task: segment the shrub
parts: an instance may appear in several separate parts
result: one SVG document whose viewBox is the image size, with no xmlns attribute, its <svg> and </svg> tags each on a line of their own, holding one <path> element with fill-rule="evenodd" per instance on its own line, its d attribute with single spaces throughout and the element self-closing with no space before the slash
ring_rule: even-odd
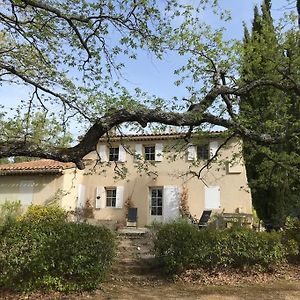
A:
<svg viewBox="0 0 300 300">
<path fill-rule="evenodd" d="M 290 249 L 282 244 L 281 234 L 275 232 L 269 233 L 258 233 L 250 229 L 244 228 L 233 228 L 220 231 L 209 229 L 199 230 L 192 225 L 186 222 L 181 221 L 163 225 L 158 231 L 154 243 L 154 249 L 155 255 L 158 261 L 164 268 L 167 273 L 177 273 L 189 268 L 201 267 L 206 268 L 217 268 L 230 267 L 243 269 L 249 266 L 257 266 L 263 269 L 267 269 L 277 264 L 285 261 Z"/>
<path fill-rule="evenodd" d="M 116 245 L 115 236 L 109 229 L 102 227 L 98 227 L 87 224 L 68 223 L 62 220 L 62 214 L 51 209 L 47 209 L 47 214 L 42 209 L 34 207 L 20 220 L 3 227 L 0 239 L 0 288 L 18 291 L 33 291 L 38 289 L 47 291 L 56 290 L 65 292 L 74 291 L 91 290 L 97 288 L 98 284 L 103 280 L 111 264 L 114 257 Z M 53 212 L 56 217 L 47 215 Z"/>
<path fill-rule="evenodd" d="M 27 221 L 35 223 L 46 223 L 44 222 L 50 223 L 65 222 L 67 219 L 67 212 L 55 204 L 53 204 L 48 206 L 34 205 L 30 205 L 26 213 L 19 217 L 18 218 L 19 221 Z"/>
<path fill-rule="evenodd" d="M 0 206 L 0 225 L 4 225 L 5 223 L 14 221 L 21 213 L 21 204 L 20 200 L 13 201 L 9 201 L 7 200 L 1 205 Z"/>
<path fill-rule="evenodd" d="M 300 221 L 298 218 L 288 217 L 285 226 L 283 233 L 283 237 L 285 242 L 292 248 L 292 251 L 290 251 L 289 259 L 293 261 L 300 260 L 299 254 L 300 252 Z"/>
<path fill-rule="evenodd" d="M 192 226 L 185 220 L 175 222 L 162 225 L 157 228 L 156 236 L 154 242 L 154 252 L 159 264 L 166 268 L 165 269 L 167 273 L 173 273 L 181 271 L 189 265 L 192 264 L 192 260 L 196 250 L 197 246 L 197 237 L 198 231 L 196 227 Z"/>
</svg>

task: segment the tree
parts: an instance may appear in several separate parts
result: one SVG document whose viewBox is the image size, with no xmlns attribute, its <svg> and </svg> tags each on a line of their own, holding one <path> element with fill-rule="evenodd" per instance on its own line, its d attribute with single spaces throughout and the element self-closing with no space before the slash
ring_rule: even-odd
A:
<svg viewBox="0 0 300 300">
<path fill-rule="evenodd" d="M 48 116 L 42 113 L 38 112 L 30 116 L 28 113 L 22 116 L 20 112 L 18 116 L 11 120 L 7 121 L 4 119 L 0 120 L 0 132 L 1 140 L 4 141 L 9 137 L 9 139 L 20 140 L 25 140 L 31 143 L 40 144 L 44 143 L 56 145 L 58 147 L 67 147 L 71 144 L 72 140 L 71 134 L 64 129 L 59 122 L 54 116 Z M 3 159 L 2 163 L 17 162 L 28 161 L 36 159 L 35 157 L 24 157 L 19 156 L 9 160 Z"/>
<path fill-rule="evenodd" d="M 72 117 L 86 123 L 88 128 L 78 143 L 71 147 L 58 147 L 50 143 L 37 143 L 33 140 L 8 138 L 0 140 L 0 157 L 19 156 L 34 156 L 74 162 L 80 169 L 84 168 L 83 157 L 91 151 L 95 150 L 98 139 L 114 127 L 126 123 L 133 123 L 143 127 L 151 123 L 179 126 L 186 126 L 192 130 L 201 129 L 207 124 L 222 126 L 236 135 L 264 144 L 273 144 L 284 143 L 292 137 L 299 138 L 298 128 L 294 127 L 288 132 L 284 130 L 267 130 L 263 132 L 252 127 L 239 116 L 238 111 L 239 98 L 263 86 L 271 86 L 279 92 L 291 92 L 300 95 L 299 74 L 286 75 L 284 71 L 276 77 L 268 75 L 250 82 L 237 81 L 236 75 L 238 66 L 235 57 L 236 46 L 222 40 L 222 31 L 211 29 L 199 19 L 199 11 L 212 3 L 216 6 L 217 1 L 201 0 L 197 8 L 187 5 L 180 5 L 180 1 L 172 0 L 162 2 L 154 0 L 142 1 L 112 1 L 108 0 L 96 1 L 77 0 L 79 1 L 5 0 L 0 4 L 0 80 L 18 84 L 23 84 L 32 88 L 32 97 L 25 102 L 29 115 L 38 110 L 59 110 L 56 118 L 62 121 L 62 126 L 67 126 Z M 187 64 L 175 72 L 182 76 L 177 84 L 183 83 L 186 77 L 193 79 L 194 85 L 188 87 L 188 101 L 194 104 L 192 109 L 186 111 L 182 102 L 172 103 L 173 110 L 167 109 L 167 104 L 159 98 L 150 98 L 139 92 L 132 95 L 112 79 L 120 71 L 124 57 L 135 58 L 137 48 L 145 48 L 161 59 L 166 51 L 172 51 L 187 58 Z M 290 19 L 291 35 L 298 34 L 296 20 Z M 292 69 L 299 70 L 299 60 L 294 58 L 290 61 Z M 175 22 L 177 15 L 184 19 L 181 23 Z"/>
<path fill-rule="evenodd" d="M 244 155 L 249 183 L 251 188 L 253 203 L 258 215 L 263 221 L 267 230 L 280 229 L 284 224 L 289 208 L 293 207 L 295 203 L 299 202 L 299 157 L 300 147 L 299 140 L 291 134 L 291 138 L 284 143 L 273 145 L 263 146 L 254 141 L 244 141 Z M 269 76 L 275 81 L 281 80 L 282 76 L 291 76 L 300 71 L 289 68 L 290 60 L 297 59 L 300 53 L 297 47 L 297 38 L 290 36 L 290 32 L 284 37 L 281 45 L 276 33 L 271 14 L 271 0 L 264 0 L 261 14 L 255 5 L 251 35 L 245 27 L 244 42 L 244 49 L 241 78 L 245 83 Z M 281 91 L 271 86 L 259 88 L 242 97 L 240 109 L 242 118 L 247 122 L 249 127 L 259 132 L 279 132 L 284 131 L 288 134 L 299 128 L 300 98 L 291 91 Z"/>
</svg>

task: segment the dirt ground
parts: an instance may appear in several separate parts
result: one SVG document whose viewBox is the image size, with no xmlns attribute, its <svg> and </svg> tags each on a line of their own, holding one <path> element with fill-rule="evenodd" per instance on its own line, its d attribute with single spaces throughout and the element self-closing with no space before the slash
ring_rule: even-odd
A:
<svg viewBox="0 0 300 300">
<path fill-rule="evenodd" d="M 1 295 L 0 299 L 19 300 L 23 299 L 34 300 L 83 300 L 87 299 L 92 300 L 110 300 L 114 299 L 131 300 L 152 300 L 185 299 L 190 300 L 195 299 L 204 300 L 259 300 L 300 300 L 300 281 L 293 282 L 283 281 L 278 281 L 271 284 L 238 285 L 230 286 L 203 286 L 196 284 L 185 284 L 181 282 L 173 283 L 160 282 L 144 283 L 143 282 L 130 284 L 129 282 L 117 284 L 118 283 L 104 283 L 100 289 L 93 293 L 87 293 L 74 295 L 65 295 L 53 294 L 45 295 L 41 294 L 27 295 Z"/>
<path fill-rule="evenodd" d="M 93 300 L 108 299 L 143 299 L 147 300 L 172 299 L 181 299 L 220 300 L 238 300 L 242 299 L 249 300 L 265 300 L 270 299 L 275 300 L 279 300 L 283 299 L 288 300 L 300 300 L 300 282 L 296 282 L 292 283 L 288 282 L 277 282 L 273 284 L 238 286 L 203 286 L 192 284 L 166 284 L 154 286 L 143 286 L 131 285 L 116 287 L 104 287 L 103 291 L 95 293 Z M 80 298 L 84 300 L 88 298 Z"/>
</svg>

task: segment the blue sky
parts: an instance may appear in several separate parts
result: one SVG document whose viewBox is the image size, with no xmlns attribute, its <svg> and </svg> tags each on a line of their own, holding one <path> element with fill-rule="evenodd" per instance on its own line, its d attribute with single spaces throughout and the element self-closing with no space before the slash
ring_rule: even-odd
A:
<svg viewBox="0 0 300 300">
<path fill-rule="evenodd" d="M 170 99 L 174 96 L 184 96 L 185 92 L 184 88 L 174 86 L 173 83 L 176 79 L 173 74 L 173 70 L 183 63 L 174 55 L 166 55 L 163 61 L 156 60 L 150 55 L 143 53 L 137 61 L 130 62 L 124 73 L 124 77 L 128 80 L 127 85 L 129 89 L 136 87 L 139 87 L 151 94 L 154 94 L 163 98 Z M 243 21 L 250 26 L 253 16 L 253 11 L 255 4 L 260 5 L 262 1 L 256 0 L 220 0 L 220 7 L 231 11 L 232 21 L 220 24 L 219 20 L 211 12 L 207 11 L 204 17 L 209 24 L 215 24 L 215 26 L 224 26 L 225 23 L 226 31 L 225 37 L 229 39 L 241 39 L 243 35 Z M 286 2 L 285 0 L 273 0 L 272 14 L 275 19 L 283 15 L 281 9 Z M 197 3 L 197 1 L 192 2 Z"/>
<path fill-rule="evenodd" d="M 175 79 L 173 75 L 173 70 L 177 67 L 181 65 L 180 60 L 176 57 L 172 55 L 166 55 L 163 61 L 156 60 L 151 54 L 145 52 L 140 54 L 138 60 L 129 62 L 124 71 L 123 75 L 126 80 L 124 82 L 129 90 L 133 90 L 136 86 L 150 94 L 154 94 L 163 98 L 170 99 L 174 96 L 184 97 L 185 92 L 183 87 L 175 87 L 173 83 Z M 261 1 L 255 0 L 220 0 L 220 7 L 230 10 L 232 15 L 232 21 L 226 24 L 226 34 L 227 38 L 241 38 L 243 33 L 242 22 L 244 21 L 250 25 L 253 15 L 253 10 L 255 3 L 260 5 Z M 8 107 L 14 107 L 23 98 L 27 99 L 29 94 L 28 89 L 21 86 L 4 86 L 1 87 L 0 99 L 0 103 Z M 282 13 L 282 9 L 287 0 L 273 0 L 272 14 L 275 19 Z M 216 26 L 221 25 L 214 15 L 208 10 L 203 17 L 207 22 Z M 196 0 L 191 1 L 197 4 Z"/>
</svg>

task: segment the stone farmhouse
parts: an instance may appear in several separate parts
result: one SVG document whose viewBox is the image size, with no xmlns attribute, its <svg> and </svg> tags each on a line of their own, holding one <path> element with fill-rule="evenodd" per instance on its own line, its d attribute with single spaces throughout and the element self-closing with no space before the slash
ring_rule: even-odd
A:
<svg viewBox="0 0 300 300">
<path fill-rule="evenodd" d="M 129 206 L 137 209 L 137 227 L 144 227 L 154 221 L 165 222 L 178 218 L 184 213 L 199 218 L 204 210 L 210 210 L 216 212 L 252 214 L 251 196 L 247 182 L 246 172 L 241 155 L 241 142 L 237 139 L 231 139 L 224 145 L 226 137 L 224 132 L 215 132 L 209 134 L 195 135 L 187 144 L 182 133 L 152 134 L 118 136 L 100 139 L 96 150 L 85 157 L 86 170 L 78 170 L 73 163 L 62 163 L 49 160 L 40 160 L 20 163 L 0 165 L 0 204 L 7 200 L 20 200 L 25 209 L 29 204 L 48 204 L 56 201 L 59 205 L 67 210 L 84 209 L 89 208 L 95 220 L 119 223 L 125 225 Z"/>
</svg>

